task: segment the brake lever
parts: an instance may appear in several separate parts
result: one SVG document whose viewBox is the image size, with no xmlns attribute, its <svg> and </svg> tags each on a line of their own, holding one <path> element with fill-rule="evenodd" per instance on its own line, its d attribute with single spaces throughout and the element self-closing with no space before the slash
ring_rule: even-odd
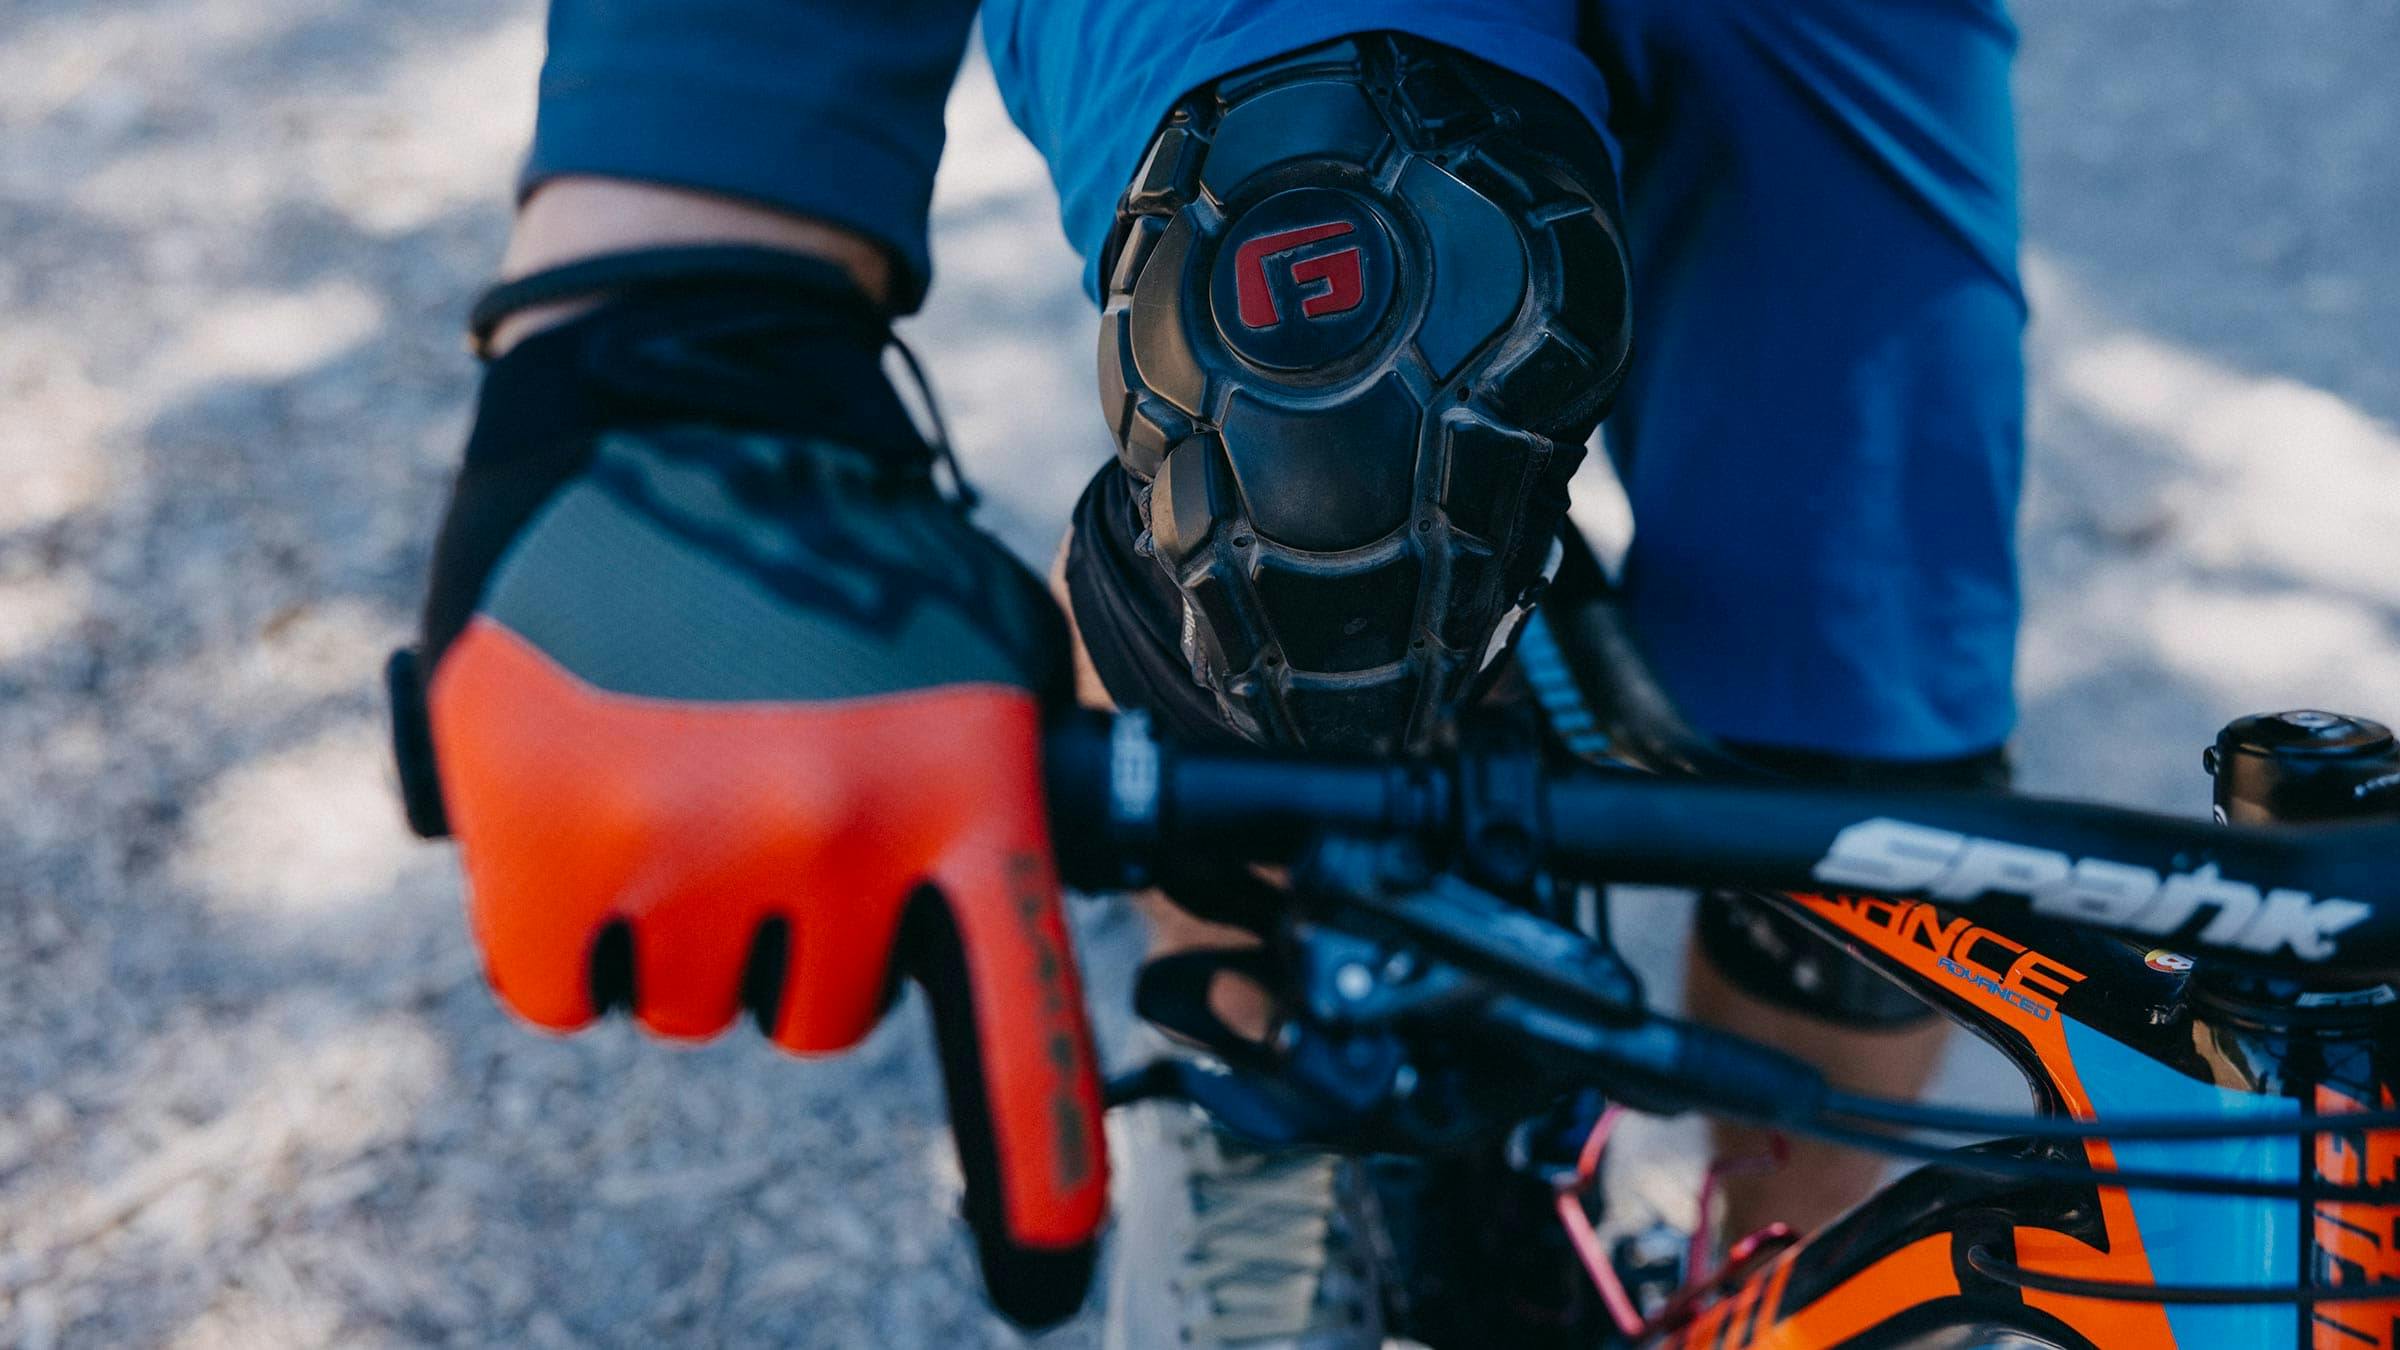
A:
<svg viewBox="0 0 2400 1350">
<path fill-rule="evenodd" d="M 1295 927 L 1296 973 L 1294 998 L 1317 1024 L 1345 1028 L 1386 1027 L 1409 1021 L 1426 1022 L 1459 1017 L 1490 997 L 1489 985 L 1448 964 L 1425 959 L 1413 946 L 1374 939 L 1328 925 L 1303 923 Z"/>
<path fill-rule="evenodd" d="M 1309 1146 L 1332 1151 L 1409 1152 L 1428 1143 L 1394 1127 L 1390 1105 L 1408 1086 L 1404 1054 L 1397 1040 L 1387 1036 L 1348 1039 L 1339 1043 L 1304 1033 L 1279 1046 L 1272 1057 L 1253 1058 L 1238 1068 L 1214 1059 L 1162 1058 L 1109 1081 L 1104 1099 L 1111 1108 L 1152 1100 L 1178 1100 L 1197 1106 L 1224 1129 L 1268 1148 Z"/>
<path fill-rule="evenodd" d="M 1411 855 L 1371 842 L 1332 836 L 1309 850 L 1295 873 L 1294 900 L 1317 924 L 1389 938 L 1401 949 L 1421 947 L 1426 955 L 1473 975 L 1491 977 L 1512 988 L 1531 989 L 1579 1015 L 1623 1025 L 1638 1022 L 1648 1011 L 1639 980 L 1612 947 L 1504 900 L 1456 876 L 1430 873 Z M 1337 974 L 1333 987 L 1344 1003 L 1364 1003 L 1380 975 L 1373 967 Z"/>
<path fill-rule="evenodd" d="M 1137 982 L 1137 1007 L 1145 1018 L 1204 1047 L 1214 1058 L 1206 1061 L 1161 1060 L 1111 1082 L 1111 1105 L 1163 1098 L 1195 1103 L 1228 1130 L 1263 1145 L 1404 1154 L 1439 1152 L 1503 1135 L 1574 1087 L 1507 1052 L 1487 1014 L 1495 992 L 1479 978 L 1401 944 L 1318 923 L 1302 922 L 1290 929 L 1281 957 L 1263 951 L 1188 953 L 1152 962 Z M 1255 978 L 1278 995 L 1287 1014 L 1264 1043 L 1239 1036 L 1207 1007 L 1207 987 L 1223 971 Z"/>
</svg>

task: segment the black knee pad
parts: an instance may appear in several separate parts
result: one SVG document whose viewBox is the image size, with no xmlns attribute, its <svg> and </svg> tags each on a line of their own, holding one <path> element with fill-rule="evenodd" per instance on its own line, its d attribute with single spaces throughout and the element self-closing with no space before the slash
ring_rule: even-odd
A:
<svg viewBox="0 0 2400 1350">
<path fill-rule="evenodd" d="M 1538 576 L 1566 501 L 1566 484 L 1621 378 L 1629 347 L 1628 285 L 1613 167 L 1598 136 L 1576 110 L 1549 89 L 1433 43 L 1383 34 L 1319 47 L 1230 76 L 1184 101 L 1165 122 L 1126 196 L 1104 258 L 1108 293 L 1100 336 L 1100 380 L 1133 504 L 1136 543 L 1180 594 L 1180 658 L 1233 729 L 1254 740 L 1376 750 L 1423 741 L 1482 665 L 1495 630 Z"/>
<path fill-rule="evenodd" d="M 1727 982 L 1756 999 L 1858 1029 L 1898 1028 L 1922 1023 L 1937 1015 L 1928 1003 L 1844 953 L 1837 945 L 1762 902 L 1735 892 L 1704 894 L 1696 918 L 1695 939 L 1704 958 Z M 1744 747 L 1743 757 L 1796 779 L 1849 786 L 1895 788 L 2006 789 L 2011 771 L 2004 749 L 1956 759 L 1926 762 L 1873 761 L 1816 752 Z"/>
</svg>

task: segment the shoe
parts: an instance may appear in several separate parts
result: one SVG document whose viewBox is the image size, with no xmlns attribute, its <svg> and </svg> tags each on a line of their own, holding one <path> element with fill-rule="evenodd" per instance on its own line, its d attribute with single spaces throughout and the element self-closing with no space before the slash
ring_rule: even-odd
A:
<svg viewBox="0 0 2400 1350">
<path fill-rule="evenodd" d="M 1362 1164 L 1330 1154 L 1259 1149 L 1227 1135 L 1186 1103 L 1154 1101 L 1126 1110 L 1117 1144 L 1122 1167 L 1103 1345 L 1112 1350 L 1176 1346 L 1254 1350 L 1379 1350 L 1385 1341 L 1378 1266 L 1373 1254 L 1374 1210 Z"/>
</svg>

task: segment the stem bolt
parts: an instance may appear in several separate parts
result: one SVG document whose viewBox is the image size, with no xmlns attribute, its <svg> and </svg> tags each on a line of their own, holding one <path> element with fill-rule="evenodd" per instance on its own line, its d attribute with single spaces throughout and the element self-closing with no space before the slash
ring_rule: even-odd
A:
<svg viewBox="0 0 2400 1350">
<path fill-rule="evenodd" d="M 1348 1002 L 1361 1002 L 1372 994 L 1375 984 L 1374 974 L 1362 963 L 1352 962 L 1341 966 L 1335 973 L 1335 991 Z"/>
</svg>

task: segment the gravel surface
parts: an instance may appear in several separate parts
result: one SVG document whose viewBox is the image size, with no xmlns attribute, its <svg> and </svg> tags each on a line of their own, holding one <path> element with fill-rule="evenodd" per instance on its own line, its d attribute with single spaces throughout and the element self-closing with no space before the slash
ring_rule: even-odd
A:
<svg viewBox="0 0 2400 1350">
<path fill-rule="evenodd" d="M 1014 1343 L 974 1297 L 928 1056 L 912 1015 L 839 1062 L 795 1065 L 748 1036 L 670 1051 L 613 1026 L 570 1041 L 533 1036 L 500 1015 L 478 981 L 449 854 L 406 839 L 384 782 L 374 671 L 407 624 L 471 386 L 458 321 L 503 241 L 506 186 L 529 123 L 538 11 L 521 0 L 0 0 L 0 760 L 0 1211 L 0 1346 L 688 1343 L 866 1345 Z M 2029 787 L 2185 810 L 2205 800 L 2196 749 L 2231 714 L 2310 702 L 2400 717 L 2400 160 L 2400 5 L 2390 0 L 2020 0 L 2030 260 L 2037 309 L 2022 762 Z M 979 65 L 962 82 L 940 200 L 935 303 L 912 324 L 1006 537 L 1038 560 L 1105 443 L 1089 394 L 1089 318 L 1038 162 L 1006 124 Z M 1081 912 L 1102 1013 L 1116 1027 L 1132 924 L 1098 904 Z M 1961 1054 L 1944 1090 L 2005 1100 L 1990 1058 Z M 1642 924 L 1651 961 L 1671 957 L 1672 924 Z"/>
</svg>

